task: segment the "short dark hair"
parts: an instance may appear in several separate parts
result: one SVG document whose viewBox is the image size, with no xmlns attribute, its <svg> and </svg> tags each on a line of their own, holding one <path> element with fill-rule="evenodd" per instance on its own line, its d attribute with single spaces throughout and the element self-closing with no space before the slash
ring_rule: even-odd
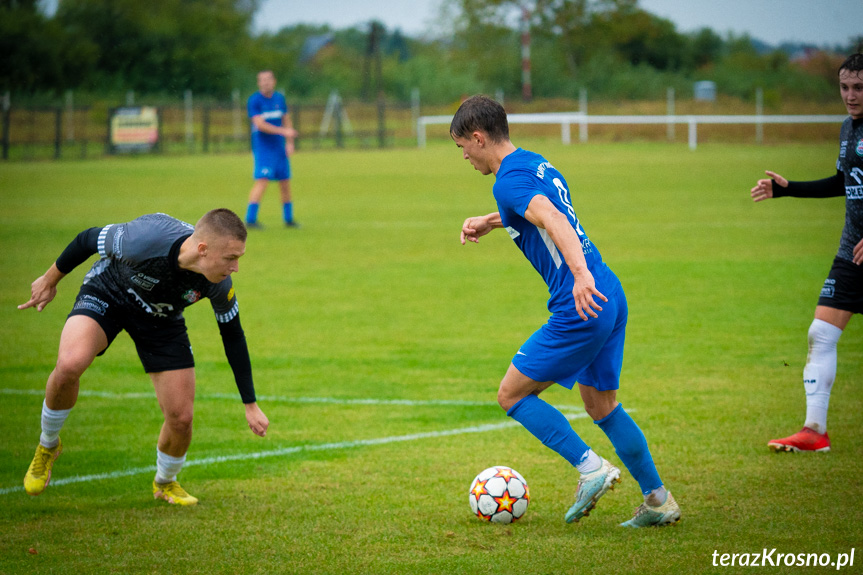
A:
<svg viewBox="0 0 863 575">
<path fill-rule="evenodd" d="M 859 53 L 856 53 L 849 56 L 840 66 L 838 70 L 839 74 L 843 70 L 850 72 L 858 72 L 863 71 L 863 54 Z"/>
<path fill-rule="evenodd" d="M 475 95 L 465 100 L 454 115 L 450 128 L 451 137 L 465 138 L 475 131 L 484 131 L 492 142 L 497 143 L 509 140 L 509 130 L 506 112 L 500 103 L 484 95 Z"/>
<path fill-rule="evenodd" d="M 199 219 L 195 226 L 195 232 L 203 235 L 214 234 L 218 236 L 228 237 L 245 242 L 247 239 L 247 230 L 242 220 L 233 211 L 223 208 L 210 210 Z"/>
</svg>

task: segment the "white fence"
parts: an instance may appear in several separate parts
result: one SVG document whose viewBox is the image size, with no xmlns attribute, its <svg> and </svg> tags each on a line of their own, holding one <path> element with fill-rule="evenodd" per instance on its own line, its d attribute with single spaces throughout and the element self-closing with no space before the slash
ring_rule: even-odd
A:
<svg viewBox="0 0 863 575">
<path fill-rule="evenodd" d="M 579 138 L 581 142 L 588 142 L 588 125 L 615 124 L 625 125 L 644 124 L 668 125 L 669 138 L 673 138 L 673 129 L 676 124 L 688 124 L 688 140 L 690 149 L 695 150 L 697 146 L 697 124 L 753 124 L 756 128 L 756 139 L 759 144 L 763 140 L 763 124 L 842 123 L 848 116 L 840 115 L 690 115 L 686 116 L 670 115 L 619 116 L 603 115 L 589 115 L 578 112 L 563 112 L 561 113 L 526 114 L 511 114 L 507 116 L 509 124 L 559 124 L 561 128 L 561 141 L 565 144 L 571 144 L 571 127 L 574 123 L 579 126 Z M 450 124 L 453 116 L 421 116 L 417 122 L 417 142 L 419 147 L 426 147 L 426 125 Z"/>
</svg>

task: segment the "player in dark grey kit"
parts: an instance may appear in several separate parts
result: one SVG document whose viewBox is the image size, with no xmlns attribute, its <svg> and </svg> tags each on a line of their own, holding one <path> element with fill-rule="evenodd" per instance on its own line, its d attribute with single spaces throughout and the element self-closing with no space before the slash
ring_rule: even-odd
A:
<svg viewBox="0 0 863 575">
<path fill-rule="evenodd" d="M 249 355 L 230 275 L 238 270 L 238 259 L 245 253 L 246 229 L 237 215 L 226 209 L 208 211 L 194 227 L 164 214 L 148 214 L 127 223 L 87 229 L 77 236 L 44 275 L 32 282 L 30 299 L 18 309 L 34 307 L 40 312 L 56 295 L 57 282 L 96 252 L 101 257 L 88 272 L 61 335 L 57 364 L 48 379 L 42 413 L 40 442 L 24 481 L 26 493 L 38 496 L 49 483 L 53 465 L 62 450 L 59 433 L 77 399 L 80 377 L 98 355 L 102 355 L 120 331 L 127 331 L 135 344 L 144 369 L 150 376 L 165 419 L 157 443 L 157 470 L 153 485 L 153 496 L 180 505 L 194 505 L 198 500 L 186 492 L 176 480 L 191 440 L 195 383 L 194 362 L 182 310 L 202 298 L 210 299 L 219 327 L 225 351 L 241 396 L 249 426 L 256 435 L 264 436 L 270 423 L 256 402 Z"/>
<path fill-rule="evenodd" d="M 767 446 L 774 451 L 807 451 L 828 452 L 830 448 L 826 422 L 830 394 L 837 370 L 837 342 L 854 313 L 863 313 L 863 205 L 863 54 L 858 53 L 847 58 L 839 68 L 840 93 L 850 117 L 845 120 L 840 131 L 840 150 L 835 175 L 822 180 L 801 182 L 792 182 L 773 172 L 766 172 L 772 179 L 760 179 L 750 193 L 754 201 L 786 196 L 816 198 L 845 196 L 846 200 L 846 217 L 838 251 L 829 274 L 823 286 L 808 335 L 809 351 L 803 374 L 807 405 L 806 419 L 802 430 L 788 437 L 771 440 Z"/>
</svg>

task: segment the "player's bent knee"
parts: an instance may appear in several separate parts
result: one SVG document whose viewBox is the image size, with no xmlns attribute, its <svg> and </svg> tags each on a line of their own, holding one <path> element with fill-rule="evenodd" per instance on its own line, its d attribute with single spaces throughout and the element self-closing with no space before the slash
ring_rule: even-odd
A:
<svg viewBox="0 0 863 575">
<path fill-rule="evenodd" d="M 511 390 L 506 388 L 502 385 L 499 389 L 497 395 L 497 401 L 500 407 L 506 412 L 507 412 L 517 403 L 528 394 L 521 394 L 515 393 Z"/>
<path fill-rule="evenodd" d="M 177 434 L 186 435 L 190 434 L 193 426 L 193 413 L 191 410 L 187 411 L 183 411 L 166 413 L 165 418 L 166 423 L 171 430 Z"/>
<path fill-rule="evenodd" d="M 58 357 L 55 367 L 55 377 L 58 379 L 58 383 L 77 381 L 86 370 L 92 362 L 92 358 L 83 354 L 69 353 L 61 353 Z"/>
</svg>

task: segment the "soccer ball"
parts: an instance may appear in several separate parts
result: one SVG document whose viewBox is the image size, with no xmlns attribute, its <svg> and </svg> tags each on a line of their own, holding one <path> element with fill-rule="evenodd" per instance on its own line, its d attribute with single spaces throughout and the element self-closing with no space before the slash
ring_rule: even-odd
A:
<svg viewBox="0 0 863 575">
<path fill-rule="evenodd" d="M 506 466 L 495 466 L 487 469 L 478 474 L 471 484 L 469 494 L 469 500 L 471 511 L 479 518 L 485 521 L 508 524 L 521 518 L 525 513 L 529 505 L 530 495 L 527 483 L 523 476 L 516 471 Z"/>
</svg>

